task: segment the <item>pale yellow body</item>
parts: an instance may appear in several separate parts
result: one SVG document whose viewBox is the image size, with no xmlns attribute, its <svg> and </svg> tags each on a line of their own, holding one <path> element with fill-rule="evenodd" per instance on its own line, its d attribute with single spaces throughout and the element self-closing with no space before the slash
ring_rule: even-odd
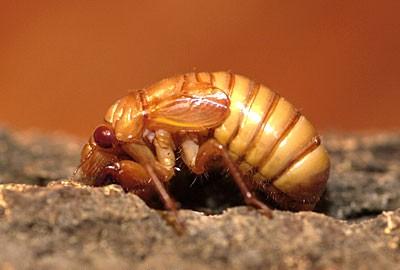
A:
<svg viewBox="0 0 400 270">
<path fill-rule="evenodd" d="M 319 198 L 325 187 L 330 165 L 329 158 L 324 147 L 319 144 L 318 134 L 308 120 L 303 116 L 287 101 L 265 86 L 256 84 L 246 77 L 225 72 L 216 72 L 214 73 L 197 73 L 197 80 L 210 82 L 216 87 L 225 91 L 230 98 L 230 115 L 220 126 L 215 129 L 214 136 L 220 143 L 227 147 L 232 157 L 240 162 L 240 167 L 243 173 L 256 169 L 253 179 L 260 182 L 268 182 L 284 193 L 297 200 L 313 200 L 312 198 Z"/>
</svg>

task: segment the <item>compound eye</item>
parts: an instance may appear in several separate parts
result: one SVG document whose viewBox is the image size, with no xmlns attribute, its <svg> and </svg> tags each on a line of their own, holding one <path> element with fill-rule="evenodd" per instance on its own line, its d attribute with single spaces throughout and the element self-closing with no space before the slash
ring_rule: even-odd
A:
<svg viewBox="0 0 400 270">
<path fill-rule="evenodd" d="M 110 127 L 104 126 L 100 126 L 98 127 L 97 127 L 93 134 L 93 137 L 96 144 L 101 147 L 106 149 L 111 148 L 112 148 L 113 144 L 116 140 L 115 135 L 113 131 Z"/>
</svg>

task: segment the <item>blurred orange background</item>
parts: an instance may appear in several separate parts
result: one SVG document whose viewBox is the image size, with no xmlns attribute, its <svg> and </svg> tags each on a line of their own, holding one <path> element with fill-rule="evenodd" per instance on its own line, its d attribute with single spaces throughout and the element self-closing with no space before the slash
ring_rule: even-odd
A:
<svg viewBox="0 0 400 270">
<path fill-rule="evenodd" d="M 101 122 L 106 109 L 116 99 L 126 94 L 128 89 L 141 88 L 170 75 L 196 70 L 202 71 L 230 70 L 250 77 L 271 87 L 300 108 L 320 130 L 398 129 L 400 125 L 400 73 L 400 1 L 143 1 L 3 1 L 0 6 L 0 123 L 22 129 L 34 127 L 44 130 L 60 130 L 86 138 L 97 124 Z"/>
</svg>

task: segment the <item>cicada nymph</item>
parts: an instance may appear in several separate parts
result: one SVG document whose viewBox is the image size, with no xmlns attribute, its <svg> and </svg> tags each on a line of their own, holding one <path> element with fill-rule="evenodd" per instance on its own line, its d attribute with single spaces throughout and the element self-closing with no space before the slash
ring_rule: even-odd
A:
<svg viewBox="0 0 400 270">
<path fill-rule="evenodd" d="M 87 184 L 96 186 L 105 185 L 111 181 L 120 185 L 127 191 L 134 192 L 147 202 L 155 197 L 160 197 L 166 209 L 176 211 L 176 205 L 167 188 L 167 184 L 173 179 L 177 150 L 181 152 L 185 166 L 196 174 L 203 174 L 212 167 L 228 168 L 233 180 L 238 187 L 243 196 L 245 203 L 261 210 L 265 214 L 271 217 L 271 211 L 265 202 L 270 202 L 281 209 L 296 210 L 310 210 L 314 208 L 325 188 L 329 173 L 330 163 L 327 153 L 319 137 L 311 123 L 287 101 L 272 90 L 245 77 L 227 72 L 202 72 L 186 74 L 165 79 L 144 89 L 131 92 L 114 103 L 107 111 L 103 124 L 96 128 L 89 141 L 82 150 L 82 161 L 74 177 Z M 216 156 L 220 162 L 215 164 Z"/>
</svg>

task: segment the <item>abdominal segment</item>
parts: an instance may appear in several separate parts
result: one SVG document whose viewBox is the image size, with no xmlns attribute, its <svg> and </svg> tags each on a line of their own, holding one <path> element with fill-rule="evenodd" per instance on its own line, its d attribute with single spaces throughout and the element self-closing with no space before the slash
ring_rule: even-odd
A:
<svg viewBox="0 0 400 270">
<path fill-rule="evenodd" d="M 308 120 L 286 100 L 265 86 L 257 84 L 245 77 L 225 72 L 218 72 L 208 76 L 218 88 L 225 89 L 230 98 L 230 115 L 219 127 L 215 129 L 214 136 L 219 142 L 227 147 L 233 159 L 239 161 L 242 172 L 253 177 L 260 184 L 269 184 L 294 200 L 318 201 L 320 196 L 324 191 L 329 172 L 329 160 L 326 150 L 321 144 L 320 139 L 314 128 Z M 207 79 L 207 75 L 199 75 L 200 78 Z"/>
</svg>

